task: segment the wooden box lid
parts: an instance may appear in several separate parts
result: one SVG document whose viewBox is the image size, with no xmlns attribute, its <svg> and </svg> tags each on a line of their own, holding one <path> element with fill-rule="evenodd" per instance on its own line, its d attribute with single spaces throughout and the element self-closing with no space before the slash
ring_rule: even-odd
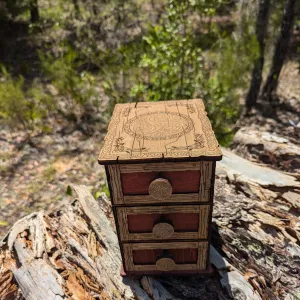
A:
<svg viewBox="0 0 300 300">
<path fill-rule="evenodd" d="M 106 164 L 175 161 L 221 160 L 222 154 L 214 134 L 203 103 L 201 99 L 194 99 L 192 100 L 178 100 L 154 102 L 144 102 L 121 104 L 116 104 L 108 130 L 104 144 L 99 156 L 99 164 Z"/>
</svg>

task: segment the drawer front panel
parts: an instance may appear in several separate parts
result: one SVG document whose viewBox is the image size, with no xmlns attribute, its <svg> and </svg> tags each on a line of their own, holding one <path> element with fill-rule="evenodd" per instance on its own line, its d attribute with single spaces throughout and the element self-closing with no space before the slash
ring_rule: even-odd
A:
<svg viewBox="0 0 300 300">
<path fill-rule="evenodd" d="M 199 224 L 199 213 L 154 213 L 152 214 L 131 214 L 127 215 L 128 225 L 128 229 L 129 233 L 150 233 L 155 225 L 161 222 L 165 222 L 170 223 L 173 227 L 175 232 L 198 232 Z"/>
<path fill-rule="evenodd" d="M 156 163 L 129 165 L 111 165 L 107 167 L 107 175 L 111 191 L 112 200 L 114 205 L 148 205 L 154 203 L 170 203 L 174 202 L 178 203 L 193 202 L 209 202 L 211 197 L 211 182 L 213 170 L 215 167 L 215 163 L 210 161 L 205 161 L 194 163 Z"/>
<path fill-rule="evenodd" d="M 119 225 L 120 237 L 122 241 L 162 240 L 185 239 L 208 239 L 208 228 L 210 212 L 210 205 L 193 205 L 191 206 L 171 206 L 137 207 L 117 207 L 117 216 Z"/>
<path fill-rule="evenodd" d="M 122 189 L 124 195 L 148 195 L 149 185 L 150 187 L 151 182 L 158 178 L 162 178 L 168 180 L 172 186 L 172 194 L 191 193 L 198 193 L 200 185 L 200 170 L 196 171 L 192 171 L 156 172 L 147 172 L 127 173 L 121 174 Z"/>
<path fill-rule="evenodd" d="M 156 264 L 157 260 L 162 257 L 168 257 L 172 259 L 173 259 L 176 264 L 197 264 L 198 253 L 198 249 L 196 248 L 188 248 L 184 249 L 167 249 L 137 250 L 133 250 L 133 261 L 134 265 L 152 265 Z"/>
<path fill-rule="evenodd" d="M 207 264 L 208 246 L 208 241 L 202 242 L 191 242 L 169 243 L 124 244 L 122 245 L 124 253 L 125 265 L 126 271 L 139 271 L 137 272 L 146 271 L 144 272 L 151 271 L 167 272 L 178 271 L 200 271 L 206 269 Z"/>
</svg>

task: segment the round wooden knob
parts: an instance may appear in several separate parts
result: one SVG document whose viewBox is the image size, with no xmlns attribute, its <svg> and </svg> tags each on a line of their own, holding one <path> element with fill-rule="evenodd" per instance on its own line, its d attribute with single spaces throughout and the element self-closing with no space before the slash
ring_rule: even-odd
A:
<svg viewBox="0 0 300 300">
<path fill-rule="evenodd" d="M 167 238 L 172 236 L 174 232 L 174 228 L 171 224 L 162 222 L 155 225 L 152 230 L 152 233 L 156 236 L 160 238 Z"/>
<path fill-rule="evenodd" d="M 161 258 L 157 260 L 156 265 L 157 269 L 161 271 L 170 271 L 174 269 L 176 264 L 174 260 L 170 258 Z"/>
<path fill-rule="evenodd" d="M 149 186 L 149 194 L 154 198 L 159 200 L 163 200 L 169 197 L 172 193 L 172 186 L 168 180 L 167 179 L 159 178 L 152 181 Z"/>
</svg>

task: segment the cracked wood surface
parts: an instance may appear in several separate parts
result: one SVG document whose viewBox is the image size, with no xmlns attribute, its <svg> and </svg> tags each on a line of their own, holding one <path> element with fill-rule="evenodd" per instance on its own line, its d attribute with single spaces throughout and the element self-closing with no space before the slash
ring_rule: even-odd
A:
<svg viewBox="0 0 300 300">
<path fill-rule="evenodd" d="M 78 198 L 63 210 L 49 215 L 42 212 L 32 214 L 17 222 L 2 241 L 0 248 L 0 299 L 39 299 L 42 291 L 50 299 L 93 299 L 97 297 L 101 299 L 180 299 L 198 298 L 215 300 L 220 299 L 298 299 L 300 294 L 300 270 L 299 266 L 300 248 L 300 230 L 299 207 L 296 196 L 300 193 L 297 183 L 291 185 L 292 177 L 276 171 L 280 182 L 273 178 L 271 183 L 265 185 L 257 174 L 249 169 L 246 176 L 238 176 L 239 170 L 225 160 L 217 169 L 213 222 L 212 245 L 210 255 L 211 262 L 218 272 L 220 276 L 206 277 L 197 276 L 177 277 L 157 277 L 145 276 L 141 278 L 123 278 L 119 276 L 121 260 L 117 238 L 112 220 L 110 205 L 104 194 L 96 201 L 84 186 L 74 186 Z M 249 167 L 256 169 L 257 165 L 250 163 Z M 285 185 L 282 176 L 287 176 Z M 269 171 L 261 166 L 259 170 Z"/>
</svg>

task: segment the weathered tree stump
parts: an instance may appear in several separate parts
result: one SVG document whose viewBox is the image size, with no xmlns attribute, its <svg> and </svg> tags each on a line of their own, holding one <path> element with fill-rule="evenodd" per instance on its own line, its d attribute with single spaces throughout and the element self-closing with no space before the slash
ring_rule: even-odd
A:
<svg viewBox="0 0 300 300">
<path fill-rule="evenodd" d="M 241 128 L 236 134 L 232 146 L 235 152 L 247 159 L 270 165 L 279 169 L 285 172 L 293 173 L 299 177 L 300 169 L 300 149 L 299 145 L 293 144 L 287 139 L 274 134 L 270 134 L 269 132 L 263 132 L 247 128 Z"/>
<path fill-rule="evenodd" d="M 84 186 L 73 186 L 78 197 L 64 210 L 49 214 L 42 212 L 34 213 L 18 221 L 11 229 L 0 244 L 0 299 L 41 299 L 45 300 L 60 299 L 212 299 L 297 299 L 300 294 L 300 249 L 299 245 L 300 239 L 299 199 L 294 198 L 299 196 L 300 184 L 295 178 L 251 163 L 224 149 L 224 160 L 219 164 L 217 174 L 212 247 L 210 255 L 212 264 L 216 269 L 215 275 L 211 277 L 194 276 L 190 277 L 163 277 L 121 278 L 120 273 L 121 259 L 109 202 L 104 194 L 96 201 Z M 241 173 L 239 169 L 240 164 L 245 164 L 245 172 Z"/>
</svg>

